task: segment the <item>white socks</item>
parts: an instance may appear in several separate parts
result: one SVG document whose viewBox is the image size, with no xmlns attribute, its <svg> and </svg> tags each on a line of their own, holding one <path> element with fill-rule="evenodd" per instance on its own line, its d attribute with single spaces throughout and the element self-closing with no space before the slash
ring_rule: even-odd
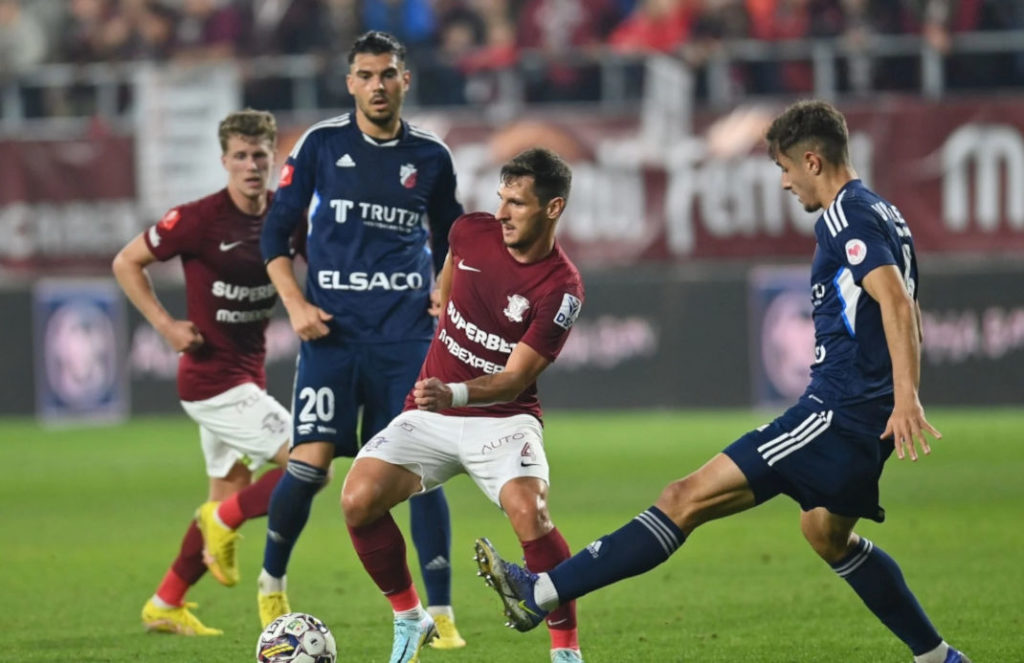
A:
<svg viewBox="0 0 1024 663">
<path fill-rule="evenodd" d="M 534 600 L 539 607 L 545 610 L 550 611 L 556 608 L 560 603 L 557 592 L 547 573 L 540 573 L 534 587 Z"/>
<path fill-rule="evenodd" d="M 268 573 L 265 569 L 261 569 L 261 572 L 258 581 L 259 594 L 265 595 L 273 593 L 286 591 L 286 575 L 280 578 L 276 578 Z"/>
<path fill-rule="evenodd" d="M 950 647 L 944 640 L 937 647 L 930 651 L 914 657 L 915 663 L 944 663 L 947 654 Z"/>
</svg>

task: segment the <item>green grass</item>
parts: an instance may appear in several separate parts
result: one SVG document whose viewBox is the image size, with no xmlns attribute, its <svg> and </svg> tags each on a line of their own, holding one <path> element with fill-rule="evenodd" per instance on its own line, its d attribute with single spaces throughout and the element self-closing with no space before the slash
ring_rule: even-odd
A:
<svg viewBox="0 0 1024 663">
<path fill-rule="evenodd" d="M 259 624 L 255 611 L 255 580 L 262 556 L 263 519 L 246 525 L 241 550 L 242 584 L 227 590 L 207 576 L 189 593 L 205 623 L 225 629 L 224 637 L 199 639 L 144 634 L 138 614 L 173 558 L 191 512 L 205 496 L 205 477 L 194 426 L 184 418 L 139 419 L 118 427 L 45 430 L 28 421 L 0 420 L 0 461 L 7 470 L 0 487 L 0 595 L 7 607 L 0 629 L 0 660 L 26 662 L 251 662 Z M 911 661 L 907 650 L 866 611 L 851 590 L 814 556 L 799 533 L 797 505 L 782 497 L 758 509 L 701 528 L 669 562 L 642 576 L 609 587 L 580 600 L 581 643 L 588 663 L 673 662 Z M 945 638 L 967 650 L 976 663 L 1024 661 L 1024 537 L 1020 525 L 1024 503 L 1023 410 L 962 411 L 934 409 L 928 416 L 945 434 L 932 456 L 917 463 L 891 461 L 882 482 L 887 524 L 862 523 L 860 530 L 900 561 L 908 581 Z M 736 411 L 708 413 L 550 413 L 546 435 L 553 482 L 551 502 L 554 519 L 575 550 L 617 527 L 652 503 L 665 483 L 695 468 L 742 432 L 770 417 Z M 338 639 L 341 663 L 387 660 L 391 639 L 390 608 L 360 567 L 340 517 L 337 498 L 347 462 L 338 461 L 335 481 L 316 500 L 312 520 L 295 552 L 289 578 L 292 606 L 324 618 Z M 473 573 L 472 540 L 486 534 L 506 553 L 518 557 L 516 541 L 503 517 L 464 476 L 447 484 L 454 526 L 454 597 L 459 627 L 470 644 L 463 651 L 423 653 L 423 663 L 547 661 L 547 636 L 543 629 L 524 635 L 505 630 L 496 598 Z M 408 510 L 401 506 L 396 517 L 405 528 Z"/>
</svg>

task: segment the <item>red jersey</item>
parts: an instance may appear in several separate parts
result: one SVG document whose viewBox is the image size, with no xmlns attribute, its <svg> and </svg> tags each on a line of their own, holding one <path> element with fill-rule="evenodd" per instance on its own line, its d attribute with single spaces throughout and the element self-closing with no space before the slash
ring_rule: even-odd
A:
<svg viewBox="0 0 1024 663">
<path fill-rule="evenodd" d="M 264 215 L 254 216 L 241 212 L 231 200 L 226 188 L 216 193 L 172 209 L 143 235 L 147 245 L 155 257 L 163 261 L 180 254 L 185 276 L 188 319 L 197 326 L 204 339 L 203 345 L 195 351 L 181 354 L 178 370 L 178 390 L 181 400 L 193 401 L 208 399 L 242 383 L 253 382 L 265 389 L 265 331 L 277 298 L 276 290 L 266 272 L 259 247 Z M 273 194 L 268 192 L 268 209 Z"/>
<path fill-rule="evenodd" d="M 453 270 L 449 300 L 418 378 L 435 377 L 445 382 L 463 382 L 482 375 L 498 373 L 503 369 L 516 343 L 524 343 L 552 362 L 558 356 L 580 311 L 584 297 L 584 288 L 579 272 L 558 244 L 547 257 L 530 264 L 519 263 L 509 253 L 503 242 L 500 224 L 492 214 L 476 213 L 461 216 L 452 227 L 449 238 Z M 541 419 L 542 412 L 535 382 L 526 388 L 514 401 L 486 406 L 449 409 L 444 413 L 456 416 L 509 416 L 526 413 Z M 411 393 L 406 399 L 405 410 L 417 409 Z"/>
</svg>

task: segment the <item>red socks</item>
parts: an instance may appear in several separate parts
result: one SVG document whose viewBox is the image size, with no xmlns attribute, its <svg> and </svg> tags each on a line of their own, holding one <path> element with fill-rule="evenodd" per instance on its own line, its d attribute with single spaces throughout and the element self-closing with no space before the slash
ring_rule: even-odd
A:
<svg viewBox="0 0 1024 663">
<path fill-rule="evenodd" d="M 224 525 L 233 530 L 238 528 L 245 520 L 266 515 L 268 511 L 271 495 L 284 471 L 282 467 L 276 467 L 261 475 L 255 482 L 224 500 L 218 507 L 217 515 Z"/>
<path fill-rule="evenodd" d="M 521 542 L 523 549 L 527 568 L 535 574 L 550 570 L 571 556 L 571 551 L 566 541 L 557 528 L 540 538 L 532 541 Z M 579 649 L 575 600 L 565 604 L 548 614 L 546 621 L 550 633 L 552 649 L 560 648 Z"/>
<path fill-rule="evenodd" d="M 183 604 L 185 594 L 189 587 L 197 582 L 207 570 L 202 556 L 203 539 L 196 523 L 192 520 L 182 541 L 178 556 L 174 561 L 164 577 L 156 592 L 159 598 L 169 604 L 179 606 Z"/>
<path fill-rule="evenodd" d="M 394 610 L 398 612 L 415 608 L 419 603 L 406 560 L 406 546 L 402 534 L 389 512 L 369 525 L 348 528 L 355 549 L 367 572 L 391 603 Z"/>
</svg>

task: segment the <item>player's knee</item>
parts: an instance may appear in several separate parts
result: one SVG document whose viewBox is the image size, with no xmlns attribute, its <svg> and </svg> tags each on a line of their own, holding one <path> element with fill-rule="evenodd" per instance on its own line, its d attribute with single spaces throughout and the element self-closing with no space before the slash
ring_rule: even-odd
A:
<svg viewBox="0 0 1024 663">
<path fill-rule="evenodd" d="M 695 481 L 692 475 L 672 482 L 664 488 L 656 504 L 672 521 L 684 531 L 689 532 L 702 522 L 700 502 L 695 499 Z"/>
<path fill-rule="evenodd" d="M 817 555 L 830 564 L 840 561 L 847 556 L 855 540 L 855 536 L 848 532 L 825 528 L 809 526 L 805 525 L 802 529 L 804 536 Z"/>
<path fill-rule="evenodd" d="M 357 527 L 368 524 L 379 518 L 381 514 L 374 498 L 376 491 L 365 482 L 357 482 L 347 481 L 344 486 L 341 495 L 341 506 L 348 526 Z"/>
</svg>

